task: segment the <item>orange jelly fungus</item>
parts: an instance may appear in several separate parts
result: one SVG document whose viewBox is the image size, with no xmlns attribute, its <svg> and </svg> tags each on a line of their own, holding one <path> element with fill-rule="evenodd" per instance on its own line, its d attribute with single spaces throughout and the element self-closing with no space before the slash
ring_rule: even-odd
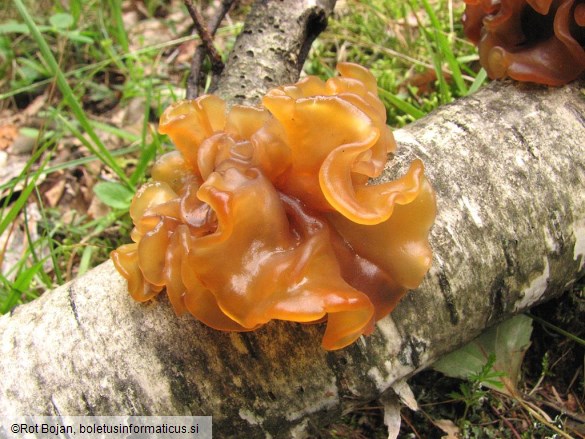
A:
<svg viewBox="0 0 585 439">
<path fill-rule="evenodd" d="M 507 77 L 522 81 L 526 81 L 555 86 L 565 84 L 577 78 L 585 72 L 585 0 L 465 0 L 464 30 L 469 39 L 478 45 L 481 64 L 492 79 Z"/>
<path fill-rule="evenodd" d="M 382 184 L 367 184 L 370 178 L 379 176 L 396 144 L 386 123 L 385 109 L 378 97 L 375 79 L 365 68 L 347 62 L 338 66 L 341 76 L 324 81 L 310 76 L 295 84 L 274 88 L 263 98 L 262 107 L 234 106 L 229 112 L 221 98 L 209 95 L 176 103 L 166 110 L 160 121 L 159 132 L 168 134 L 178 150 L 161 156 L 152 169 L 152 180 L 136 193 L 129 211 L 135 226 L 131 235 L 133 243 L 121 246 L 111 255 L 117 269 L 127 280 L 131 296 L 138 301 L 147 301 L 165 289 L 177 315 L 188 312 L 210 327 L 227 331 L 250 331 L 274 319 L 308 323 L 328 321 L 322 344 L 327 350 L 340 349 L 373 330 L 375 321 L 388 314 L 408 289 L 417 288 L 430 265 L 432 257 L 427 237 L 435 216 L 435 198 L 420 161 L 415 159 L 405 176 Z"/>
</svg>

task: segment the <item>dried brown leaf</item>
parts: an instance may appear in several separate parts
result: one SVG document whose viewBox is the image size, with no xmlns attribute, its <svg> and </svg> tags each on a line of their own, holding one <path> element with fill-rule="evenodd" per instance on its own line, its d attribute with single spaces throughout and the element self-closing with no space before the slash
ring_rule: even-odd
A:
<svg viewBox="0 0 585 439">
<path fill-rule="evenodd" d="M 17 137 L 19 131 L 17 126 L 12 124 L 8 124 L 0 126 L 0 150 L 5 150 L 9 148 Z"/>
<path fill-rule="evenodd" d="M 435 420 L 432 422 L 440 429 L 448 435 L 442 437 L 442 439 L 460 439 L 460 430 L 451 420 L 445 419 Z"/>
<path fill-rule="evenodd" d="M 45 191 L 44 196 L 48 205 L 51 207 L 57 206 L 63 195 L 65 188 L 66 182 L 64 178 L 62 178 L 55 183 L 52 187 Z"/>
</svg>

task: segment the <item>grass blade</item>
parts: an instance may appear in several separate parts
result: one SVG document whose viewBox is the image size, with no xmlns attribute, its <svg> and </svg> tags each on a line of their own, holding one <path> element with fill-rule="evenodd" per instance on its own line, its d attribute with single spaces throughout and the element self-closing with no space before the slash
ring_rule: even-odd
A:
<svg viewBox="0 0 585 439">
<path fill-rule="evenodd" d="M 487 78 L 487 74 L 486 70 L 482 68 L 477 74 L 475 79 L 471 86 L 469 87 L 468 94 L 474 93 L 475 92 L 483 85 Z"/>
<path fill-rule="evenodd" d="M 150 125 L 149 124 L 149 120 L 151 108 L 152 96 L 152 80 L 149 80 L 148 85 L 145 102 L 145 113 L 143 117 L 143 121 L 141 133 L 141 140 L 140 144 L 142 150 L 136 167 L 130 178 L 131 182 L 135 185 L 142 181 L 149 165 L 155 157 L 158 141 L 157 133 L 153 132 L 152 135 L 152 142 L 147 143 L 147 137 Z"/>
<path fill-rule="evenodd" d="M 118 176 L 118 178 L 130 187 L 134 187 L 133 186 L 123 171 L 115 161 L 99 137 L 93 129 L 83 109 L 74 94 L 42 34 L 25 6 L 21 0 L 13 0 L 18 11 L 28 27 L 35 41 L 38 45 L 42 56 L 44 60 L 55 79 L 58 87 L 62 94 L 64 100 L 71 110 L 79 122 L 83 129 L 91 139 L 93 143 L 89 149 Z M 85 145 L 89 147 L 89 141 Z"/>
<path fill-rule="evenodd" d="M 382 99 L 387 101 L 393 105 L 401 111 L 409 115 L 415 119 L 419 119 L 425 115 L 425 113 L 408 102 L 401 99 L 394 94 L 383 89 L 379 89 L 379 94 L 382 98 Z"/>
<path fill-rule="evenodd" d="M 43 267 L 43 261 L 40 261 L 25 269 L 18 274 L 14 282 L 10 282 L 7 278 L 0 274 L 0 281 L 6 286 L 9 291 L 5 297 L 0 297 L 3 303 L 0 304 L 0 314 L 4 314 L 11 310 L 15 305 L 21 302 L 21 297 L 24 295 L 30 296 L 28 290 L 33 279 Z"/>
<path fill-rule="evenodd" d="M 536 321 L 542 325 L 558 333 L 579 344 L 585 347 L 585 340 L 581 338 L 576 335 L 562 329 L 537 316 L 527 312 L 526 315 L 532 319 Z"/>
<path fill-rule="evenodd" d="M 117 0 L 110 0 L 109 2 L 112 13 L 113 18 L 115 27 L 115 31 L 118 42 L 121 46 L 124 52 L 129 53 L 129 44 L 123 20 L 122 13 L 121 1 Z"/>
<path fill-rule="evenodd" d="M 458 62 L 452 50 L 448 40 L 442 31 L 440 23 L 433 9 L 427 0 L 421 0 L 421 1 L 426 12 L 430 19 L 436 42 L 438 51 L 447 63 L 458 91 L 461 96 L 467 95 L 468 91 L 462 76 L 461 70 Z"/>
<path fill-rule="evenodd" d="M 14 193 L 15 184 L 10 186 L 10 191 L 5 203 L 0 211 L 0 235 L 2 235 L 8 227 L 14 220 L 20 211 L 24 206 L 28 198 L 35 188 L 37 180 L 42 173 L 41 171 L 49 160 L 48 156 L 41 165 L 39 170 L 34 173 L 30 181 L 25 185 L 17 199 L 13 202 L 11 207 L 6 214 L 4 213 L 7 208 L 7 203 Z M 30 169 L 48 147 L 50 143 L 46 143 L 37 150 L 26 164 L 22 172 L 22 175 L 25 179 L 28 178 L 28 173 Z"/>
</svg>

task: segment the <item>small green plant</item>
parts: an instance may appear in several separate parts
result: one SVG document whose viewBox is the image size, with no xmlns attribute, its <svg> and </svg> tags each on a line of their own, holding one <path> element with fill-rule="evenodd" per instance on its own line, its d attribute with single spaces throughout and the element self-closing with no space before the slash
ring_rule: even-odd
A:
<svg viewBox="0 0 585 439">
<path fill-rule="evenodd" d="M 10 281 L 5 275 L 0 274 L 0 285 L 3 285 L 0 289 L 0 314 L 8 313 L 16 304 L 34 299 L 38 296 L 31 287 L 34 279 L 43 268 L 44 261 L 40 260 L 31 266 L 26 266 L 19 264 L 15 267 L 16 273 L 14 280 Z"/>
<path fill-rule="evenodd" d="M 491 353 L 488 358 L 484 366 L 478 372 L 470 374 L 467 380 L 461 383 L 458 392 L 453 392 L 448 395 L 456 401 L 464 402 L 465 406 L 462 419 L 467 419 L 470 410 L 476 410 L 481 409 L 482 403 L 489 391 L 489 387 L 502 390 L 504 386 L 501 379 L 507 375 L 503 372 L 494 371 L 494 366 L 496 362 L 496 358 L 495 354 Z"/>
</svg>

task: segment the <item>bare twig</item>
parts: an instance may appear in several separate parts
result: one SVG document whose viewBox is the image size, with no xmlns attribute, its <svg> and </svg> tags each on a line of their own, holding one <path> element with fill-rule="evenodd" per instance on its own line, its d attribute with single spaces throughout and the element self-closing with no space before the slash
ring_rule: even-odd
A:
<svg viewBox="0 0 585 439">
<path fill-rule="evenodd" d="M 509 430 L 515 438 L 520 439 L 522 438 L 512 423 L 494 407 L 492 405 L 490 408 L 495 415 L 507 426 Z"/>
<path fill-rule="evenodd" d="M 582 424 L 585 424 L 585 415 L 570 410 L 563 406 L 563 401 L 560 402 L 560 405 L 552 401 L 528 395 L 526 395 L 526 400 L 533 402 L 536 405 L 540 404 L 554 410 L 559 413 L 564 415 Z"/>
<path fill-rule="evenodd" d="M 212 67 L 220 71 L 223 70 L 223 62 L 213 43 L 213 40 L 203 18 L 198 10 L 194 6 L 191 0 L 184 0 L 184 2 L 194 23 L 196 30 L 202 41 L 211 59 Z"/>
<path fill-rule="evenodd" d="M 231 7 L 235 2 L 235 0 L 222 0 L 219 5 L 218 9 L 207 25 L 205 23 L 200 13 L 193 5 L 192 0 L 183 0 L 194 22 L 197 32 L 201 39 L 203 44 L 197 47 L 191 63 L 191 71 L 187 83 L 186 97 L 191 99 L 197 97 L 199 93 L 199 86 L 201 82 L 202 65 L 206 54 L 210 56 L 213 78 L 217 77 L 222 71 L 224 66 L 220 56 L 213 43 L 213 38 L 223 19 Z"/>
</svg>

